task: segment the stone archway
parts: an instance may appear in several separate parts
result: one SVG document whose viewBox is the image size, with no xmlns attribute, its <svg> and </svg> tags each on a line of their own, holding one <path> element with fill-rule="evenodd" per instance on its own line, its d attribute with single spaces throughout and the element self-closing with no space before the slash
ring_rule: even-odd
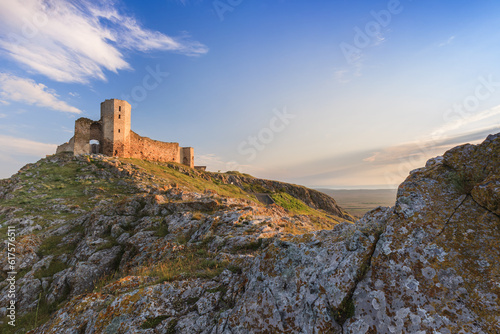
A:
<svg viewBox="0 0 500 334">
<path fill-rule="evenodd" d="M 90 126 L 90 133 L 89 140 L 90 152 L 88 153 L 96 154 L 103 153 L 102 150 L 102 126 L 100 122 L 93 122 Z"/>
<path fill-rule="evenodd" d="M 97 140 L 92 139 L 92 140 L 89 141 L 90 149 L 90 153 L 95 154 L 99 154 L 101 152 L 100 147 L 100 142 Z"/>
</svg>

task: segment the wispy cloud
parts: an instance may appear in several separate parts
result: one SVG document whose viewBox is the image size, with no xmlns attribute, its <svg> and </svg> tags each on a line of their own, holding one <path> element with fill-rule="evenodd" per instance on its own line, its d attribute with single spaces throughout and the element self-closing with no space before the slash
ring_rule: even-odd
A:
<svg viewBox="0 0 500 334">
<path fill-rule="evenodd" d="M 453 147 L 466 143 L 476 144 L 482 142 L 488 135 L 500 132 L 500 106 L 458 119 L 452 120 L 424 136 L 410 142 L 400 143 L 376 149 L 353 151 L 343 155 L 328 156 L 299 165 L 293 166 L 287 166 L 287 174 L 290 181 L 313 186 L 330 186 L 375 185 L 379 187 L 395 187 L 405 179 L 410 171 L 417 168 L 423 167 L 428 159 L 442 154 Z"/>
<path fill-rule="evenodd" d="M 91 78 L 106 79 L 105 70 L 116 72 L 130 67 L 125 58 L 122 50 L 135 50 L 143 52 L 159 50 L 176 52 L 192 56 L 205 53 L 209 50 L 201 43 L 190 40 L 188 36 L 174 38 L 157 31 L 146 29 L 133 17 L 122 13 L 118 10 L 115 2 L 110 0 L 95 3 L 85 0 L 70 1 L 62 0 L 12 0 L 0 2 L 0 47 L 13 59 L 33 70 L 57 81 L 86 83 Z"/>
<path fill-rule="evenodd" d="M 8 177 L 17 171 L 19 167 L 27 163 L 43 157 L 46 155 L 55 153 L 57 145 L 44 143 L 18 137 L 4 135 L 0 135 L 0 161 L 3 161 L 0 165 L 0 178 Z"/>
<path fill-rule="evenodd" d="M 358 77 L 361 77 L 362 73 L 363 63 L 361 59 L 351 64 L 351 66 L 335 70 L 334 75 L 336 80 L 340 83 L 347 83 Z"/>
<path fill-rule="evenodd" d="M 6 114 L 0 113 L 0 120 L 1 118 L 5 118 L 8 116 Z"/>
<path fill-rule="evenodd" d="M 500 125 L 496 125 L 463 134 L 451 136 L 442 137 L 438 139 L 419 140 L 412 142 L 391 146 L 375 152 L 371 155 L 362 161 L 382 165 L 398 164 L 409 161 L 413 164 L 415 168 L 422 166 L 422 162 L 424 162 L 430 158 L 443 153 L 447 150 L 455 146 L 465 143 L 475 143 L 484 140 L 487 135 L 496 133 L 500 131 Z"/>
<path fill-rule="evenodd" d="M 390 28 L 387 27 L 391 22 L 391 15 L 386 16 L 382 21 L 381 18 L 375 11 L 371 11 L 372 20 L 366 23 L 363 29 L 358 26 L 354 27 L 354 35 L 352 41 L 348 42 L 340 42 L 339 47 L 348 65 L 335 71 L 334 75 L 338 82 L 342 83 L 346 83 L 358 77 L 362 76 L 362 71 L 364 66 L 365 54 L 367 51 L 382 44 L 386 41 L 385 33 L 389 32 Z M 398 10 L 392 13 L 395 14 L 399 14 L 402 10 Z"/>
<path fill-rule="evenodd" d="M 23 155 L 27 155 L 41 157 L 50 154 L 54 153 L 58 145 L 43 143 L 39 142 L 17 137 L 2 135 L 0 135 L 0 153 L 10 155 L 10 154 Z"/>
<path fill-rule="evenodd" d="M 456 37 L 457 36 L 453 36 L 449 37 L 446 41 L 442 42 L 437 46 L 440 47 L 441 47 L 451 44 Z"/>
<path fill-rule="evenodd" d="M 33 80 L 19 77 L 4 73 L 0 73 L 0 99 L 5 105 L 12 101 L 26 103 L 26 104 L 49 108 L 54 110 L 79 114 L 81 110 L 69 105 L 65 102 L 60 100 L 55 92 L 49 89 L 44 84 L 37 83 Z"/>
<path fill-rule="evenodd" d="M 450 132 L 479 122 L 500 115 L 500 105 L 477 113 L 472 113 L 468 115 L 464 116 L 457 117 L 457 119 L 451 121 L 434 130 L 431 134 L 432 137 L 442 136 Z"/>
<path fill-rule="evenodd" d="M 458 117 L 446 123 L 429 133 L 429 134 L 411 142 L 394 145 L 372 153 L 369 157 L 362 160 L 366 162 L 381 164 L 391 164 L 400 163 L 403 161 L 413 161 L 415 165 L 420 163 L 457 145 L 468 142 L 475 142 L 483 140 L 489 134 L 500 132 L 500 123 L 494 121 L 494 117 L 500 115 L 500 105 L 495 107 L 473 114 Z"/>
</svg>

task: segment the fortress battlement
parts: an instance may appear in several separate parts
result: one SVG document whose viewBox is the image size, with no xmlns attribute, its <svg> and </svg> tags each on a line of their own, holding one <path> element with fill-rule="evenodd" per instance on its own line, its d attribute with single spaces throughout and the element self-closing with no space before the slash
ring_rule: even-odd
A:
<svg viewBox="0 0 500 334">
<path fill-rule="evenodd" d="M 174 162 L 181 163 L 194 169 L 194 151 L 192 147 L 180 147 L 178 143 L 157 141 L 146 137 L 142 137 L 131 130 L 131 106 L 127 101 L 115 99 L 108 99 L 101 103 L 101 117 L 99 121 L 94 121 L 87 118 L 79 118 L 75 123 L 75 131 L 74 135 L 68 142 L 58 146 L 56 153 L 67 152 L 71 152 L 76 155 L 93 153 L 126 158 L 134 158 L 152 161 L 165 162 Z"/>
</svg>

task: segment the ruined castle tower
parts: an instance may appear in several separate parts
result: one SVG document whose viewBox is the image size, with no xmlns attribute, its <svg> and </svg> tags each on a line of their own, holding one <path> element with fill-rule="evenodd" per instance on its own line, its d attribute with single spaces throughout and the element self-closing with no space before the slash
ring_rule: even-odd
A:
<svg viewBox="0 0 500 334">
<path fill-rule="evenodd" d="M 130 141 L 131 119 L 131 106 L 128 102 L 123 100 L 111 99 L 101 103 L 102 139 L 102 154 L 109 156 L 117 156 L 126 158 L 130 158 Z"/>
<path fill-rule="evenodd" d="M 180 147 L 179 144 L 174 142 L 170 143 L 153 140 L 149 138 L 140 136 L 131 130 L 131 106 L 127 101 L 115 99 L 109 99 L 101 103 L 101 117 L 99 121 L 94 121 L 87 118 L 81 118 L 75 121 L 75 134 L 68 142 L 63 144 L 58 147 L 56 153 L 65 152 L 71 152 L 76 155 L 95 153 L 125 158 L 134 158 L 153 161 L 166 162 L 174 162 L 181 163 L 194 169 L 194 151 L 192 147 Z"/>
</svg>

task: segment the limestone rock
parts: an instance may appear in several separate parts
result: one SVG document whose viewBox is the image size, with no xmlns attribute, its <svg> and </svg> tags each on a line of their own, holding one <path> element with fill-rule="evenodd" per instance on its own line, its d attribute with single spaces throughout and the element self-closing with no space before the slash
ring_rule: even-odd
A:
<svg viewBox="0 0 500 334">
<path fill-rule="evenodd" d="M 500 219 L 498 213 L 498 189 L 500 136 L 490 136 L 482 145 L 465 145 L 448 151 L 443 158 L 410 175 L 399 188 L 396 206 L 387 220 L 387 226 L 376 248 L 367 276 L 357 287 L 353 296 L 356 307 L 355 315 L 345 324 L 344 333 L 447 333 L 495 333 L 500 331 L 500 270 L 498 264 L 500 260 Z M 456 177 L 460 173 L 456 184 L 450 176 Z"/>
</svg>

